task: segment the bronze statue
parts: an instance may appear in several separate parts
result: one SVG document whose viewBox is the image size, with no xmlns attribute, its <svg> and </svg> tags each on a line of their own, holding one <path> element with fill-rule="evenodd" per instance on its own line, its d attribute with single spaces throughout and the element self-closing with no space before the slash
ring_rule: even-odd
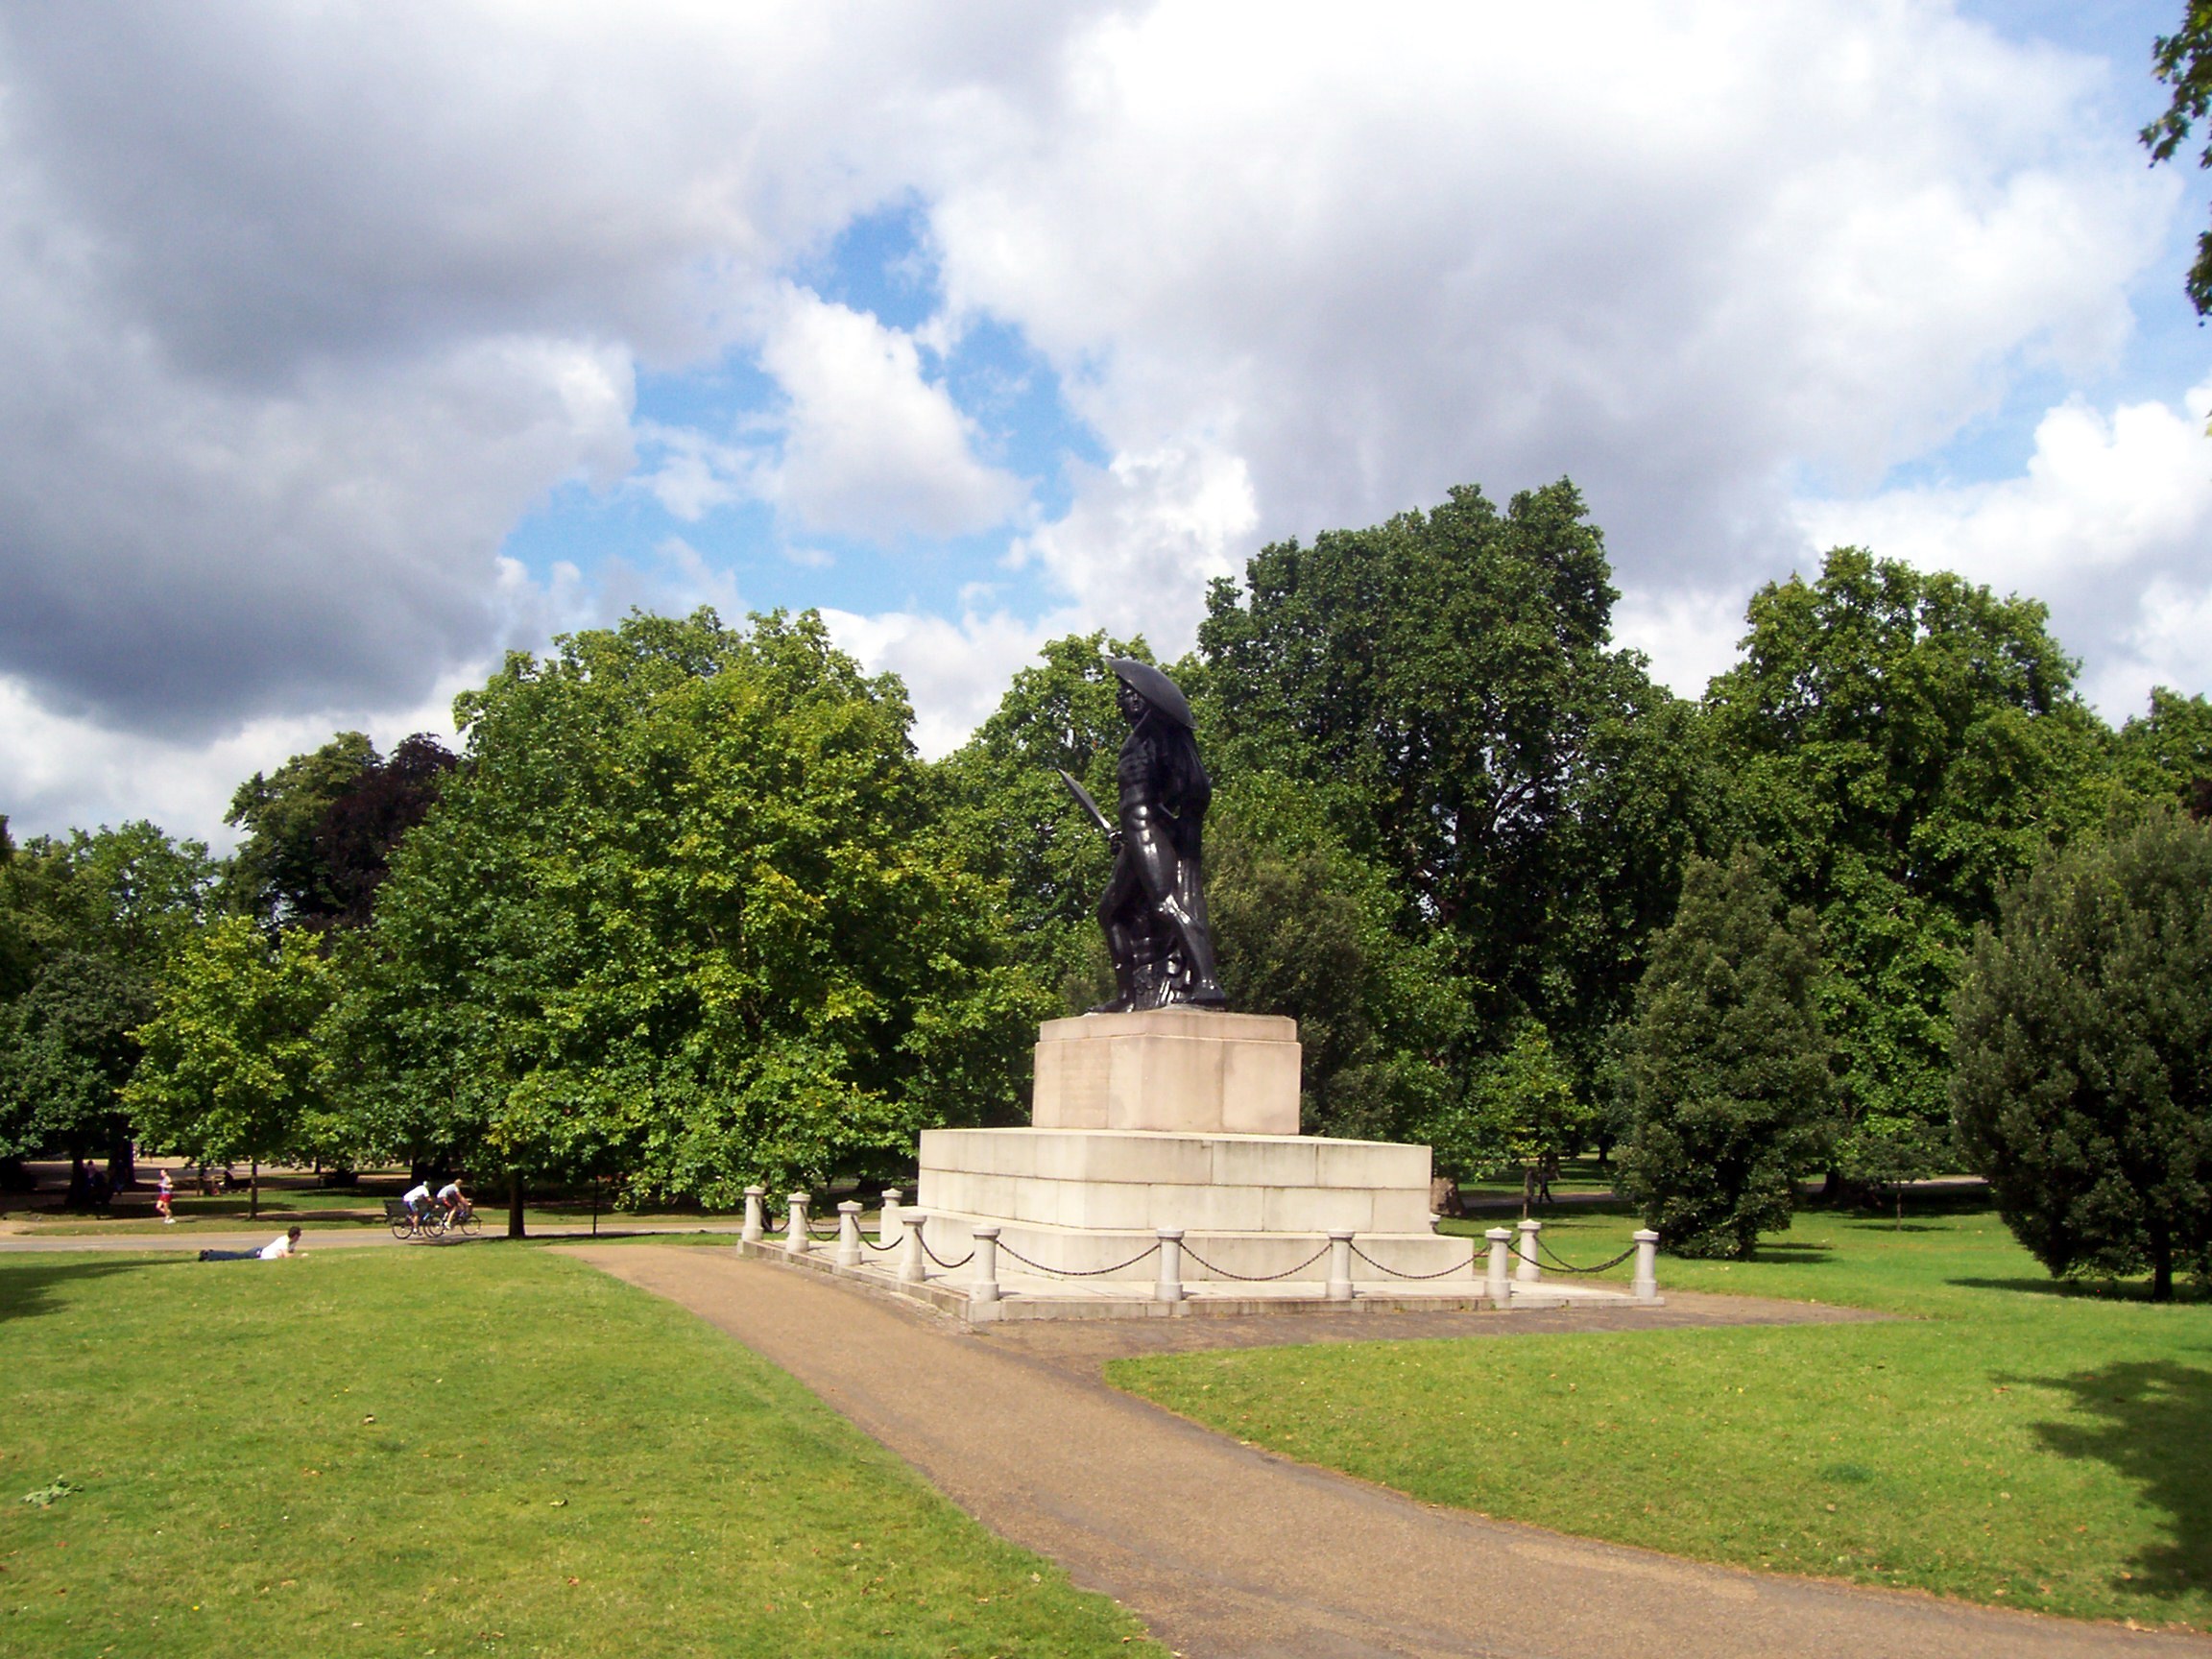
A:
<svg viewBox="0 0 2212 1659">
<path fill-rule="evenodd" d="M 1189 701 L 1166 675 L 1150 664 L 1127 657 L 1108 660 L 1119 682 L 1119 708 L 1132 726 L 1118 757 L 1118 825 L 1110 824 L 1075 779 L 1061 775 L 1109 837 L 1116 854 L 1114 870 L 1097 913 L 1115 967 L 1118 996 L 1089 1012 L 1123 1012 L 1183 1004 L 1220 1008 L 1226 1000 L 1216 975 L 1201 876 L 1201 830 L 1212 786 L 1197 754 Z"/>
</svg>

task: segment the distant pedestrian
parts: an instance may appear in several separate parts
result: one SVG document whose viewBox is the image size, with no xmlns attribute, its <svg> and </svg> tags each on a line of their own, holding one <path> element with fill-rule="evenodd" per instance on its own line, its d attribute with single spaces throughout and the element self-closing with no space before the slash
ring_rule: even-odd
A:
<svg viewBox="0 0 2212 1659">
<path fill-rule="evenodd" d="M 175 1186 L 170 1170 L 163 1168 L 159 1174 L 156 1197 L 156 1209 L 164 1224 L 174 1224 L 175 1217 L 172 1212 L 172 1201 Z"/>
<path fill-rule="evenodd" d="M 1537 1190 L 1535 1196 L 1536 1202 L 1545 1204 L 1555 1203 L 1551 1182 L 1560 1174 L 1560 1159 L 1556 1151 L 1546 1153 L 1539 1161 L 1537 1167 Z"/>
</svg>

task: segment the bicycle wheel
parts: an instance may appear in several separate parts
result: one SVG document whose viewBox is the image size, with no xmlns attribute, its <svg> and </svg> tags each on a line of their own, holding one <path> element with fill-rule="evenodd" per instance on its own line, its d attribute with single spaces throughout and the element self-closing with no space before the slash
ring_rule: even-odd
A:
<svg viewBox="0 0 2212 1659">
<path fill-rule="evenodd" d="M 457 1223 L 458 1229 L 465 1237 L 473 1238 L 481 1234 L 481 1222 L 473 1212 L 469 1212 Z"/>
<path fill-rule="evenodd" d="M 401 1217 L 393 1217 L 389 1224 L 394 1237 L 403 1241 L 412 1237 L 413 1229 L 411 1222 Z"/>
</svg>

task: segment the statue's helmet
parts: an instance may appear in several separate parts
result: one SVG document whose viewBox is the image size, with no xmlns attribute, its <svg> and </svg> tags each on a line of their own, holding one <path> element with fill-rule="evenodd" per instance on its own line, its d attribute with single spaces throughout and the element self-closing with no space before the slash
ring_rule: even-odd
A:
<svg viewBox="0 0 2212 1659">
<path fill-rule="evenodd" d="M 1119 680 L 1136 691 L 1154 711 L 1187 730 L 1194 729 L 1194 719 L 1187 698 L 1168 677 L 1154 665 L 1132 658 L 1118 657 L 1109 659 L 1109 665 Z"/>
</svg>

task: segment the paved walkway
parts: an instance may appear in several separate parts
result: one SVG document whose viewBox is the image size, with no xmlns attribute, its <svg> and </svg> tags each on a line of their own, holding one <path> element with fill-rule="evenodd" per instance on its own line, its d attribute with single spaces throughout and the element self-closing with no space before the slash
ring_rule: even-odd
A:
<svg viewBox="0 0 2212 1659">
<path fill-rule="evenodd" d="M 27 1232 L 0 1235 L 0 1254 L 85 1251 L 148 1252 L 260 1247 L 287 1229 L 291 1221 L 279 1217 L 242 1228 L 212 1229 L 204 1224 L 164 1227 L 157 1224 L 128 1232 L 42 1236 Z M 485 1231 L 475 1238 L 400 1239 L 385 1226 L 303 1226 L 302 1248 L 307 1251 L 383 1245 L 444 1249 L 503 1240 L 506 1215 L 487 1215 Z M 724 1233 L 733 1239 L 741 1224 L 734 1220 L 724 1223 L 603 1223 L 597 1237 L 610 1238 L 670 1234 Z M 590 1239 L 593 1236 L 588 1224 L 532 1225 L 528 1235 L 531 1239 Z"/>
<path fill-rule="evenodd" d="M 2212 1640 L 2147 1634 L 1691 1563 L 1436 1508 L 1238 1444 L 1105 1386 L 1098 1365 L 1121 1352 L 1379 1335 L 1505 1334 L 1541 1330 L 1864 1317 L 1844 1310 L 1683 1294 L 1655 1311 L 1386 1315 L 1245 1321 L 1180 1319 L 999 1326 L 976 1333 L 846 1283 L 717 1250 L 571 1247 L 592 1265 L 687 1307 L 803 1382 L 996 1532 L 1063 1562 L 1078 1584 L 1113 1595 L 1188 1659 L 1377 1659 L 1381 1656 L 1478 1655 L 1533 1659 L 2085 1659 L 2092 1655 L 2212 1656 Z"/>
</svg>

